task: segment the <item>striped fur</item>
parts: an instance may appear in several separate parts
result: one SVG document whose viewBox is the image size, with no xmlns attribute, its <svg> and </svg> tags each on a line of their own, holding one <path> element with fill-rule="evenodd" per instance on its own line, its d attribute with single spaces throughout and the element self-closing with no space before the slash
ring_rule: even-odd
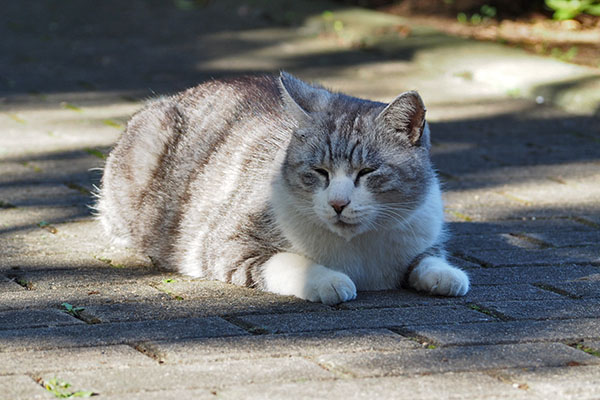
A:
<svg viewBox="0 0 600 400">
<path fill-rule="evenodd" d="M 433 246 L 441 246 L 443 227 L 439 186 L 429 160 L 429 134 L 420 97 L 413 92 L 405 93 L 389 105 L 336 94 L 283 73 L 281 77 L 257 76 L 207 82 L 174 96 L 153 101 L 133 117 L 107 161 L 97 208 L 108 235 L 125 244 L 140 249 L 162 267 L 174 269 L 186 274 L 331 303 L 347 300 L 356 295 L 356 289 L 384 289 L 398 287 L 411 260 Z M 440 294 L 465 294 L 464 281 L 461 290 Z M 333 206 L 344 207 L 339 215 Z M 305 282 L 284 282 L 304 278 Z"/>
</svg>

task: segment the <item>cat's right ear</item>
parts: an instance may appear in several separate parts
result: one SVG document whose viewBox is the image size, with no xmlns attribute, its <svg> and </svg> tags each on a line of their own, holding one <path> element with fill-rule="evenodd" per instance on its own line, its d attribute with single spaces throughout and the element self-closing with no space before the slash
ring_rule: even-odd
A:
<svg viewBox="0 0 600 400">
<path fill-rule="evenodd" d="M 416 91 L 410 91 L 401 94 L 394 100 L 379 114 L 378 118 L 386 129 L 388 129 L 407 139 L 413 145 L 421 144 L 422 136 L 426 135 L 426 123 L 425 119 L 426 109 L 422 99 Z"/>
<path fill-rule="evenodd" d="M 328 103 L 332 94 L 324 88 L 308 84 L 286 72 L 281 71 L 279 79 L 282 100 L 284 104 L 285 109 L 300 121 L 310 118 L 310 113 L 326 109 Z"/>
</svg>

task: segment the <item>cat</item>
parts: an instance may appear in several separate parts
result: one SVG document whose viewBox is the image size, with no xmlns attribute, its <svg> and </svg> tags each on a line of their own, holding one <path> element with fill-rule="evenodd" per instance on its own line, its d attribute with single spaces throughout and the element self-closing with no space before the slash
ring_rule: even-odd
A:
<svg viewBox="0 0 600 400">
<path fill-rule="evenodd" d="M 331 305 L 355 299 L 358 290 L 397 289 L 404 285 L 435 295 L 462 296 L 469 290 L 469 280 L 464 271 L 447 263 L 443 246 L 445 234 L 440 186 L 430 160 L 430 131 L 425 119 L 425 105 L 416 91 L 404 92 L 389 104 L 365 100 L 334 92 L 283 72 L 279 75 L 250 76 L 209 81 L 175 95 L 154 100 L 133 116 L 106 162 L 97 207 L 101 221 L 107 233 L 121 243 L 141 250 L 159 265 L 191 276 L 222 281 Z"/>
</svg>

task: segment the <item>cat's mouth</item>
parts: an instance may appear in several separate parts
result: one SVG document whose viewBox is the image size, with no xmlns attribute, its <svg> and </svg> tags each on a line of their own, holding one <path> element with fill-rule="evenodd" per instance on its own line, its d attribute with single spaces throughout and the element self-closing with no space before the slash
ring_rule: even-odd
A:
<svg viewBox="0 0 600 400">
<path fill-rule="evenodd" d="M 333 224 L 337 227 L 347 229 L 353 229 L 359 226 L 359 223 L 352 223 L 344 221 L 340 219 L 339 219 Z"/>
</svg>

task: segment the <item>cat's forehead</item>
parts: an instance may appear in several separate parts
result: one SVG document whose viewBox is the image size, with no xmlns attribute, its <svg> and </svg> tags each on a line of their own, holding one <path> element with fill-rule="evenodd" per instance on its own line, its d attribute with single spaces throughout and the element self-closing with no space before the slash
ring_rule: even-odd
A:
<svg viewBox="0 0 600 400">
<path fill-rule="evenodd" d="M 327 134 L 337 136 L 341 136 L 347 138 L 354 136 L 360 136 L 368 133 L 368 131 L 374 129 L 374 120 L 375 118 L 374 107 L 368 104 L 352 104 L 352 106 L 340 107 L 336 107 L 335 103 L 321 118 L 323 122 L 323 126 Z"/>
<path fill-rule="evenodd" d="M 334 124 L 334 130 L 330 133 L 348 134 L 346 135 L 356 134 L 361 132 L 365 124 L 364 120 L 364 116 L 358 113 L 344 113 L 340 115 L 337 115 Z"/>
<path fill-rule="evenodd" d="M 327 120 L 323 121 L 313 134 L 314 142 L 307 156 L 315 162 L 320 164 L 332 166 L 340 166 L 348 164 L 353 165 L 360 165 L 368 154 L 373 152 L 372 145 L 365 130 L 366 123 L 360 114 L 352 113 L 345 113 L 343 114 L 331 115 Z"/>
</svg>

